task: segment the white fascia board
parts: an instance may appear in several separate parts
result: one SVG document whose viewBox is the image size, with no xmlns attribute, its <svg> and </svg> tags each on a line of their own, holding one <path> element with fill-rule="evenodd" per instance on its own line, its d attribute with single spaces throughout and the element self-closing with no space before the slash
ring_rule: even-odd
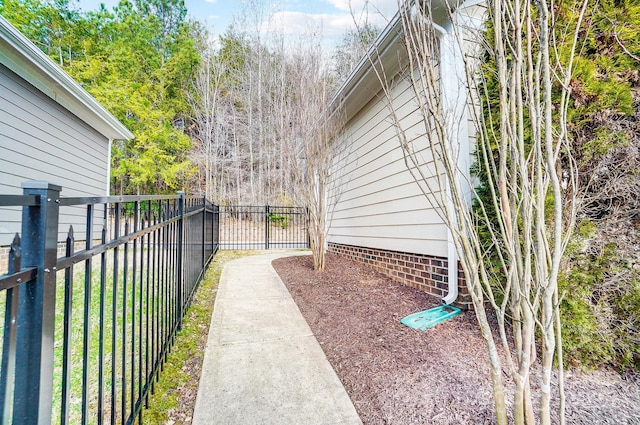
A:
<svg viewBox="0 0 640 425">
<path fill-rule="evenodd" d="M 382 87 L 372 66 L 379 67 L 381 62 L 385 71 L 387 79 L 392 79 L 401 68 L 400 62 L 406 57 L 406 53 L 400 44 L 402 31 L 401 11 L 398 11 L 376 39 L 368 51 L 358 63 L 349 76 L 332 98 L 329 108 L 333 114 L 340 109 L 346 110 L 346 117 L 347 121 L 377 94 Z M 434 19 L 437 23 L 449 21 L 449 11 L 458 8 L 462 0 L 429 0 Z M 407 8 L 414 8 L 415 0 L 407 4 Z M 399 49 L 392 49 L 393 45 L 398 45 Z M 466 0 L 481 2 L 485 0 Z"/>
<path fill-rule="evenodd" d="M 130 140 L 135 136 L 116 118 L 74 80 L 4 18 L 0 15 L 0 62 L 8 68 L 86 123 L 108 139 L 121 140 Z"/>
<path fill-rule="evenodd" d="M 353 94 L 361 91 L 363 85 L 367 82 L 375 80 L 377 87 L 382 88 L 374 71 L 372 61 L 377 67 L 382 57 L 388 51 L 390 46 L 397 40 L 400 34 L 401 28 L 400 14 L 398 12 L 378 36 L 365 55 L 363 56 L 333 97 L 330 103 L 330 109 L 332 113 L 345 106 L 346 103 L 350 101 Z M 368 90 L 369 92 L 366 100 L 362 100 L 360 107 L 367 103 L 376 93 Z"/>
</svg>

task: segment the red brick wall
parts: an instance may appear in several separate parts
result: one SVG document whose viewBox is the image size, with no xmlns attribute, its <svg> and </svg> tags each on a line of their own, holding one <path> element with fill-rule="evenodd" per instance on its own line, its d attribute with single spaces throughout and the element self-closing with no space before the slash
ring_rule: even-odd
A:
<svg viewBox="0 0 640 425">
<path fill-rule="evenodd" d="M 425 255 L 339 244 L 329 243 L 328 251 L 366 264 L 394 280 L 404 284 L 424 291 L 438 298 L 444 298 L 448 291 L 448 261 L 446 257 L 429 256 Z M 455 305 L 465 309 L 470 309 L 472 305 L 470 297 L 467 290 L 463 272 L 459 265 L 459 294 Z"/>
</svg>

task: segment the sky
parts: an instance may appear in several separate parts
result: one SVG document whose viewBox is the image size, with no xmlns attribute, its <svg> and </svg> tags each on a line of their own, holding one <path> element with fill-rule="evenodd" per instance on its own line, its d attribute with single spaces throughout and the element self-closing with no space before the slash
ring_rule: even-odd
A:
<svg viewBox="0 0 640 425">
<path fill-rule="evenodd" d="M 370 22 L 382 27 L 392 18 L 397 8 L 397 0 L 266 0 L 262 1 L 232 0 L 185 0 L 189 15 L 205 24 L 214 36 L 222 34 L 234 20 L 242 15 L 242 11 L 251 3 L 270 3 L 263 10 L 264 21 L 263 28 L 276 28 L 284 30 L 284 35 L 292 37 L 311 34 L 321 36 L 329 43 L 337 43 L 346 31 L 355 28 L 352 13 L 360 19 L 366 14 Z M 117 4 L 119 0 L 79 0 L 80 8 L 86 11 L 96 10 L 102 2 L 109 10 Z M 240 24 L 247 29 L 255 25 L 255 19 Z"/>
</svg>

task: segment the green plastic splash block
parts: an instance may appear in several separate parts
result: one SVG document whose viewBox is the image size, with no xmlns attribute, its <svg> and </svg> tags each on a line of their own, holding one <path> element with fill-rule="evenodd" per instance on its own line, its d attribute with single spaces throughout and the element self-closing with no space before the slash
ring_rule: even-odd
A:
<svg viewBox="0 0 640 425">
<path fill-rule="evenodd" d="M 411 314 L 401 319 L 400 322 L 405 325 L 413 329 L 423 331 L 454 317 L 462 313 L 462 309 L 448 305 L 443 305 L 423 311 Z"/>
</svg>

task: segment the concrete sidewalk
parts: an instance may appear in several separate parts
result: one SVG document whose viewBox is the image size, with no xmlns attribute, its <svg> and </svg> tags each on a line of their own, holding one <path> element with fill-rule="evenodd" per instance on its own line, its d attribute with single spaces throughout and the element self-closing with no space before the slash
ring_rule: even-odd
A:
<svg viewBox="0 0 640 425">
<path fill-rule="evenodd" d="M 214 308 L 193 420 L 194 425 L 321 424 L 362 424 L 352 402 L 286 288 L 271 266 L 271 261 L 282 256 L 308 254 L 304 252 L 280 252 L 242 258 L 228 263 L 223 269 Z"/>
</svg>

